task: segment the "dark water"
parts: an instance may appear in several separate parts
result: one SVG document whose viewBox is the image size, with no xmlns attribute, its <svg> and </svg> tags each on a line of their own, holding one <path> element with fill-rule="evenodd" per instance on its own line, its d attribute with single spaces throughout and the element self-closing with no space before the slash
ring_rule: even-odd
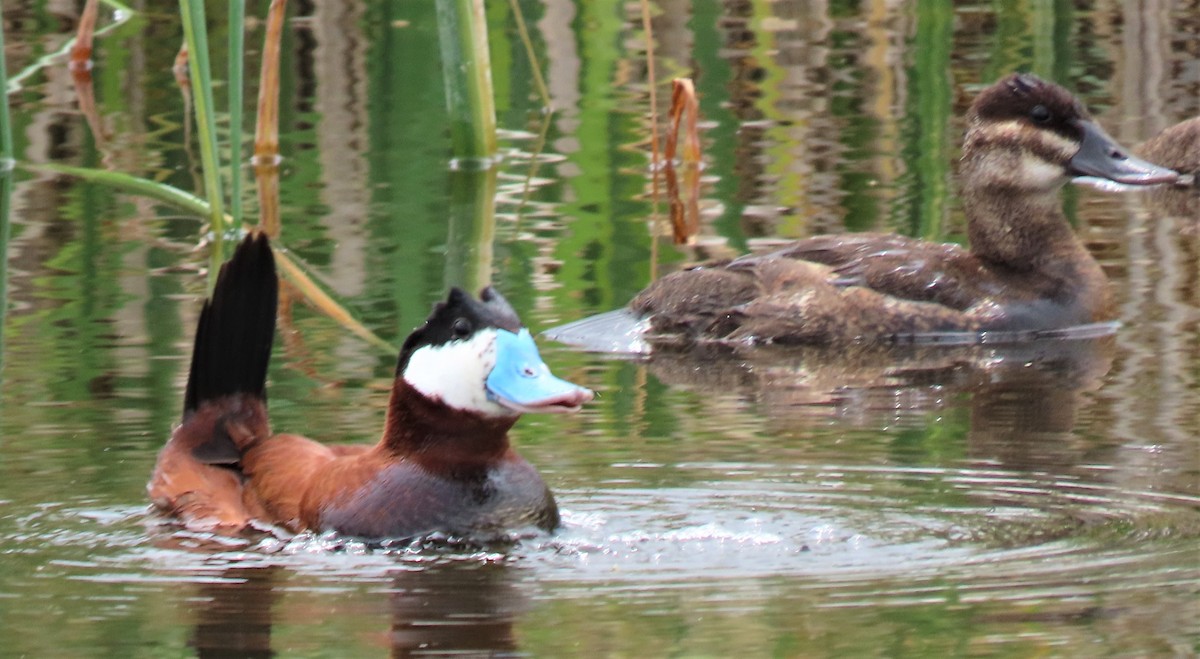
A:
<svg viewBox="0 0 1200 659">
<path fill-rule="evenodd" d="M 597 389 L 600 398 L 575 417 L 525 417 L 513 435 L 559 496 L 567 527 L 556 535 L 523 534 L 508 546 L 372 549 L 332 537 L 224 539 L 181 532 L 148 512 L 144 489 L 156 453 L 179 415 L 189 343 L 204 285 L 199 220 L 158 203 L 52 175 L 19 172 L 14 191 L 0 398 L 0 656 L 356 656 L 440 651 L 638 656 L 1190 656 L 1200 651 L 1200 262 L 1196 217 L 1165 212 L 1144 195 L 1067 190 L 1067 210 L 1113 280 L 1122 327 L 1101 339 L 851 354 L 796 352 L 623 362 L 546 344 L 543 355 L 558 374 Z M 498 110 L 506 159 L 494 183 L 450 168 L 433 10 L 421 2 L 296 4 L 285 34 L 282 121 L 284 242 L 372 330 L 397 344 L 450 283 L 476 282 L 481 264 L 535 330 L 623 305 L 653 274 L 693 260 L 823 231 L 880 229 L 956 241 L 964 232 L 953 179 L 962 112 L 978 88 L 1013 69 L 1032 70 L 1076 89 L 1116 138 L 1130 145 L 1200 110 L 1200 5 L 1193 1 L 1150 3 L 761 3 L 657 2 L 655 66 L 660 80 L 690 73 L 700 93 L 705 160 L 698 247 L 655 244 L 648 172 L 646 55 L 636 3 L 522 3 L 556 110 L 543 154 L 533 158 L 541 125 L 533 78 L 506 2 L 488 3 Z M 19 159 L 123 170 L 200 192 L 197 158 L 170 66 L 181 38 L 173 8 L 146 7 L 96 41 L 95 116 L 85 116 L 64 61 L 30 69 L 71 35 L 73 4 L 6 0 L 3 10 L 9 72 L 30 71 L 11 95 Z M 328 441 L 373 441 L 379 432 L 394 359 L 299 302 L 284 321 L 270 380 L 273 425 Z M 223 8 L 213 9 L 211 43 L 224 43 Z M 479 196 L 496 199 L 492 219 L 476 210 Z"/>
</svg>

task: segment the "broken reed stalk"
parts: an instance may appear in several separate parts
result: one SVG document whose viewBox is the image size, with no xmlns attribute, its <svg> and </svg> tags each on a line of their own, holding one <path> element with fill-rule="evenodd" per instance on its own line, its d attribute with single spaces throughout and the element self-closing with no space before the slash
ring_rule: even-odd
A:
<svg viewBox="0 0 1200 659">
<path fill-rule="evenodd" d="M 211 210 L 209 215 L 211 243 L 210 264 L 207 290 L 211 293 L 217 274 L 224 259 L 224 234 L 225 228 L 222 189 L 218 155 L 215 110 L 213 101 L 211 71 L 209 65 L 206 20 L 203 0 L 180 0 L 181 15 L 188 52 L 189 73 L 203 173 L 205 194 Z"/>
<path fill-rule="evenodd" d="M 681 124 L 685 131 L 685 147 L 682 159 L 682 164 L 698 164 L 700 160 L 700 144 L 698 132 L 698 102 L 693 81 L 689 78 L 676 78 L 673 82 L 671 113 L 671 126 L 667 139 L 665 160 L 674 161 L 677 151 L 678 136 Z M 686 124 L 681 123 L 686 117 Z"/>
<path fill-rule="evenodd" d="M 701 156 L 701 149 L 698 131 L 698 104 L 693 81 L 687 78 L 674 79 L 670 115 L 670 128 L 667 135 L 664 158 L 664 172 L 667 178 L 669 203 L 673 237 L 675 244 L 692 244 L 699 231 L 699 172 Z M 686 194 L 686 201 L 682 198 L 676 172 L 676 157 L 680 129 L 684 130 L 684 147 L 680 165 L 683 171 L 683 188 Z"/>
<path fill-rule="evenodd" d="M 464 169 L 481 169 L 493 166 L 497 151 L 496 122 L 486 19 L 483 0 L 435 0 L 447 107 L 450 120 L 452 144 L 452 167 Z"/>
<path fill-rule="evenodd" d="M 80 18 L 74 43 L 70 51 L 68 68 L 71 74 L 80 112 L 85 118 L 98 148 L 103 148 L 106 137 L 96 104 L 92 76 L 94 35 L 98 14 L 99 0 L 87 0 Z"/>
<path fill-rule="evenodd" d="M 70 50 L 69 65 L 72 70 L 77 70 L 81 67 L 91 69 L 91 57 L 93 49 L 95 27 L 97 23 L 99 0 L 87 0 L 80 17 L 76 38 Z"/>
<path fill-rule="evenodd" d="M 232 218 L 231 227 L 236 230 L 242 225 L 242 180 L 243 146 L 242 141 L 244 45 L 245 0 L 229 0 L 228 78 L 229 147 L 230 157 L 230 214 Z"/>
<path fill-rule="evenodd" d="M 280 231 L 278 174 L 279 170 L 279 100 L 281 45 L 287 0 L 272 0 L 268 10 L 267 27 L 264 41 L 259 90 L 254 151 L 254 166 L 260 209 L 259 226 L 272 238 L 279 237 Z"/>
<path fill-rule="evenodd" d="M 63 43 L 57 50 L 43 54 L 16 74 L 8 78 L 5 89 L 9 94 L 20 89 L 23 82 L 45 68 L 57 66 L 60 62 L 63 55 L 69 56 L 75 45 L 75 36 Z M 98 36 L 116 29 L 137 15 L 135 11 L 117 0 L 101 0 L 107 5 L 116 10 L 113 16 L 114 20 L 103 28 L 94 32 L 94 36 Z"/>
<path fill-rule="evenodd" d="M 188 109 L 190 112 L 190 87 L 188 71 L 189 62 L 187 41 L 185 39 L 181 44 L 174 60 L 172 69 L 176 83 L 184 94 L 188 104 Z M 185 122 L 189 126 L 191 122 Z"/>
</svg>

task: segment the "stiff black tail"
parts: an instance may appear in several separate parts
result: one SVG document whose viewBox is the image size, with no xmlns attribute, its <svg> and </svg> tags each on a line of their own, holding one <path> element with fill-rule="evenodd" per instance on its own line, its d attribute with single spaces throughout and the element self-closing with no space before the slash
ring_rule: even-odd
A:
<svg viewBox="0 0 1200 659">
<path fill-rule="evenodd" d="M 204 304 L 198 323 L 184 405 L 185 419 L 198 409 L 202 403 L 224 396 L 240 393 L 249 394 L 265 400 L 265 382 L 275 330 L 278 299 L 278 281 L 272 252 L 267 235 L 256 232 L 247 236 L 237 248 L 231 259 L 222 266 L 211 298 Z"/>
</svg>

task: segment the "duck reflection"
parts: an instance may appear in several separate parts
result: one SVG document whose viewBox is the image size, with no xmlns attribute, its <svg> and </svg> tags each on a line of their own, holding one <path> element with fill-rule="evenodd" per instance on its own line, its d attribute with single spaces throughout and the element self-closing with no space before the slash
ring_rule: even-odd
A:
<svg viewBox="0 0 1200 659">
<path fill-rule="evenodd" d="M 1078 414 L 1087 392 L 1097 390 L 1111 367 L 1115 341 L 1111 337 L 1101 340 L 1063 342 L 1049 346 L 1032 346 L 1006 351 L 1005 362 L 978 374 L 978 381 L 971 386 L 970 427 L 968 434 L 968 457 L 980 461 L 991 461 L 1010 469 L 1022 471 L 1048 470 L 1066 472 L 1085 462 L 1094 445 L 1075 433 Z"/>
<path fill-rule="evenodd" d="M 393 657 L 406 657 L 429 653 L 482 655 L 487 656 L 516 653 L 518 647 L 512 624 L 530 607 L 527 593 L 517 587 L 512 568 L 506 565 L 459 562 L 440 566 L 397 572 L 390 600 L 392 616 L 390 639 Z"/>
<path fill-rule="evenodd" d="M 519 652 L 513 624 L 529 607 L 529 599 L 508 565 L 470 561 L 449 561 L 437 564 L 401 565 L 393 572 L 384 607 L 390 612 L 391 622 L 386 638 L 393 657 L 439 654 L 501 656 Z M 272 647 L 272 627 L 289 570 L 276 565 L 232 566 L 221 573 L 221 578 L 200 585 L 195 627 L 188 643 L 198 657 L 271 657 L 277 654 Z"/>
<path fill-rule="evenodd" d="M 995 346 L 918 346 L 833 352 L 826 350 L 755 351 L 748 355 L 701 353 L 655 355 L 648 363 L 649 370 L 664 383 L 721 396 L 734 391 L 754 402 L 770 432 L 783 435 L 801 434 L 832 419 L 850 428 L 893 428 L 897 426 L 925 426 L 940 411 L 964 405 L 963 396 L 969 396 L 970 419 L 967 454 L 971 459 L 995 461 L 1015 469 L 1069 467 L 1079 464 L 1085 449 L 1076 447 L 1073 438 L 1077 413 L 1086 393 L 1099 387 L 1113 362 L 1114 342 L 1112 336 L 1072 340 L 1046 340 Z"/>
<path fill-rule="evenodd" d="M 1181 234 L 1193 236 L 1200 232 L 1200 180 L 1194 185 L 1189 187 L 1181 186 L 1165 186 L 1145 192 L 1147 209 L 1151 212 L 1156 223 L 1169 222 L 1176 223 Z"/>
<path fill-rule="evenodd" d="M 275 657 L 271 644 L 272 611 L 278 596 L 276 584 L 280 577 L 281 568 L 261 565 L 232 567 L 223 571 L 221 579 L 200 585 L 197 619 L 189 644 L 195 651 L 197 658 L 249 657 Z"/>
</svg>

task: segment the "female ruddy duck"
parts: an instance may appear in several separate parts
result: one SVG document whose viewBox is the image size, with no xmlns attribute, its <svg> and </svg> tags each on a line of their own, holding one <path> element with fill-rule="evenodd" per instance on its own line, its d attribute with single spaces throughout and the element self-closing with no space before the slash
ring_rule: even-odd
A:
<svg viewBox="0 0 1200 659">
<path fill-rule="evenodd" d="M 1105 274 L 1074 233 L 1061 209 L 1059 191 L 1070 177 L 1086 175 L 1137 186 L 1176 181 L 1178 174 L 1131 156 L 1094 123 L 1085 108 L 1067 90 L 1028 74 L 1011 75 L 984 90 L 970 107 L 960 170 L 970 249 L 895 235 L 865 233 L 829 235 L 802 240 L 774 252 L 701 265 L 663 277 L 636 296 L 627 309 L 586 319 L 548 332 L 555 339 L 618 351 L 648 349 L 648 345 L 686 346 L 701 343 L 756 344 L 818 344 L 875 343 L 911 340 L 927 334 L 989 330 L 1043 330 L 1092 323 L 1111 318 L 1111 301 Z M 618 339 L 601 339 L 607 328 L 617 328 Z"/>
<path fill-rule="evenodd" d="M 154 504 L 194 528 L 238 531 L 259 521 L 295 530 L 333 531 L 366 538 L 413 537 L 435 532 L 476 537 L 532 525 L 550 531 L 560 524 L 555 500 L 536 470 L 512 449 L 507 434 L 522 412 L 575 412 L 594 395 L 591 391 L 554 377 L 542 361 L 531 336 L 505 299 L 489 286 L 478 300 L 456 288 L 402 344 L 381 441 L 372 446 L 328 446 L 298 435 L 273 433 L 269 425 L 265 393 L 265 378 L 274 332 L 278 283 L 267 237 L 251 234 L 222 269 L 210 301 L 204 306 L 199 321 L 185 399 L 184 419 L 161 452 L 148 489 Z"/>
<path fill-rule="evenodd" d="M 1139 154 L 1155 162 L 1171 168 L 1179 172 L 1193 175 L 1192 185 L 1200 186 L 1200 115 L 1169 127 L 1138 147 Z"/>
<path fill-rule="evenodd" d="M 1165 186 L 1154 189 L 1147 195 L 1148 207 L 1158 221 L 1177 217 L 1179 230 L 1186 235 L 1194 236 L 1200 228 L 1200 115 L 1168 127 L 1154 137 L 1140 145 L 1137 150 L 1140 156 L 1184 174 L 1176 186 Z"/>
</svg>

